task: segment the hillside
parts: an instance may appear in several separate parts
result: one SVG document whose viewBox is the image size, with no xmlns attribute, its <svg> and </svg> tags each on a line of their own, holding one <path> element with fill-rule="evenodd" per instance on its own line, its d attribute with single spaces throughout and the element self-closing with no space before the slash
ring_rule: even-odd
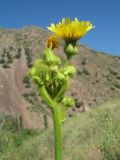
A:
<svg viewBox="0 0 120 160">
<path fill-rule="evenodd" d="M 0 29 L 0 83 L 0 113 L 11 114 L 17 117 L 22 117 L 23 125 L 28 128 L 44 127 L 44 114 L 48 113 L 47 114 L 49 120 L 49 112 L 46 107 L 42 101 L 37 95 L 35 91 L 35 87 L 31 83 L 26 75 L 28 70 L 32 66 L 32 62 L 37 58 L 42 57 L 42 51 L 45 45 L 46 45 L 46 41 L 50 33 L 40 28 L 36 27 L 26 27 L 19 30 L 14 30 Z M 76 102 L 76 106 L 73 111 L 68 112 L 71 117 L 74 111 L 84 111 L 97 104 L 99 104 L 111 98 L 111 97 L 120 95 L 120 57 L 108 55 L 102 52 L 98 52 L 92 49 L 81 44 L 79 44 L 79 54 L 74 58 L 72 63 L 77 67 L 77 75 L 72 81 L 70 85 L 70 89 L 67 93 L 73 96 Z M 62 42 L 60 49 L 56 49 L 60 56 L 63 57 Z"/>
<path fill-rule="evenodd" d="M 67 160 L 119 160 L 120 158 L 120 120 L 120 102 L 119 98 L 114 98 L 94 108 L 89 112 L 83 113 L 75 113 L 75 116 L 67 119 L 64 124 L 64 159 Z M 0 133 L 0 141 L 1 139 L 0 148 L 0 154 L 1 160 L 39 160 L 54 160 L 54 149 L 53 145 L 54 143 L 53 134 L 53 130 L 49 128 L 35 131 L 34 130 L 25 132 L 21 132 L 15 133 L 15 131 L 11 131 L 7 129 L 7 133 L 4 129 Z"/>
</svg>

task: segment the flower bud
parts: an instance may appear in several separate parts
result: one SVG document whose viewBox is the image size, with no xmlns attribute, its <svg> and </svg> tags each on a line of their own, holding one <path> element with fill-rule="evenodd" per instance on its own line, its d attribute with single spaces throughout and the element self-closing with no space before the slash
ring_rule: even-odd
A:
<svg viewBox="0 0 120 160">
<path fill-rule="evenodd" d="M 70 43 L 66 44 L 66 45 L 64 49 L 65 52 L 68 59 L 69 59 L 74 55 L 78 54 L 78 50 L 77 46 Z"/>
<path fill-rule="evenodd" d="M 59 72 L 58 71 L 58 66 L 51 66 L 50 68 L 50 72 L 51 71 L 55 73 Z"/>
<path fill-rule="evenodd" d="M 47 65 L 43 63 L 43 62 L 40 58 L 38 61 L 37 59 L 34 63 L 33 67 L 30 69 L 29 74 L 31 78 L 35 83 L 39 85 L 44 85 L 42 84 L 47 82 L 45 81 L 49 81 L 49 69 Z"/>
<path fill-rule="evenodd" d="M 73 66 L 66 66 L 63 70 L 64 75 L 68 75 L 69 77 L 73 77 L 76 73 L 76 68 Z"/>
<path fill-rule="evenodd" d="M 36 69 L 35 68 L 31 68 L 29 71 L 29 75 L 31 78 L 35 75 L 36 71 Z"/>
<path fill-rule="evenodd" d="M 40 78 L 39 76 L 33 76 L 32 79 L 34 82 L 40 86 L 44 84 L 44 83 Z"/>
<path fill-rule="evenodd" d="M 73 107 L 75 105 L 74 100 L 70 97 L 64 97 L 62 100 L 62 104 L 67 107 Z"/>
<path fill-rule="evenodd" d="M 46 64 L 51 65 L 59 65 L 61 63 L 61 59 L 57 56 L 55 54 L 52 49 L 48 48 L 46 48 L 43 54 L 43 58 Z"/>
<path fill-rule="evenodd" d="M 45 81 L 49 81 L 50 79 L 49 75 L 47 74 L 46 73 L 45 80 Z"/>
<path fill-rule="evenodd" d="M 63 82 L 65 79 L 66 78 L 63 73 L 59 72 L 58 72 L 55 77 L 55 79 L 59 82 Z"/>
</svg>

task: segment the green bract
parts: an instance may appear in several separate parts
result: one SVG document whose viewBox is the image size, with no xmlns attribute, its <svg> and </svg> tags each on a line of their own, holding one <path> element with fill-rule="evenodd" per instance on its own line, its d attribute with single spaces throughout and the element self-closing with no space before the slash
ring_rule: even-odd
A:
<svg viewBox="0 0 120 160">
<path fill-rule="evenodd" d="M 48 82 L 49 80 L 49 67 L 45 64 L 44 63 L 41 59 L 39 59 L 35 61 L 33 67 L 30 69 L 29 74 L 32 80 L 38 85 L 40 85 L 44 83 L 44 84 Z"/>
<path fill-rule="evenodd" d="M 76 45 L 71 43 L 67 43 L 65 47 L 64 48 L 65 53 L 68 59 L 73 58 L 71 57 L 78 54 L 78 49 Z"/>
<path fill-rule="evenodd" d="M 71 65 L 72 66 L 67 66 L 63 68 L 63 71 L 64 75 L 68 75 L 69 77 L 73 77 L 76 73 L 76 68 L 75 67 Z"/>
<path fill-rule="evenodd" d="M 62 104 L 67 107 L 73 107 L 75 104 L 73 98 L 69 97 L 64 97 L 62 100 Z"/>
<path fill-rule="evenodd" d="M 46 64 L 51 65 L 59 65 L 61 63 L 61 59 L 57 56 L 55 54 L 52 49 L 48 48 L 46 48 L 43 53 L 43 59 Z"/>
</svg>

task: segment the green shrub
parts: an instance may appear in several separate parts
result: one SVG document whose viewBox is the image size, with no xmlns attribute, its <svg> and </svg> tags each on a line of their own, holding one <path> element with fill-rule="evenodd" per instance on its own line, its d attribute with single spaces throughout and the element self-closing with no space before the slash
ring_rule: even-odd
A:
<svg viewBox="0 0 120 160">
<path fill-rule="evenodd" d="M 91 74 L 85 67 L 82 72 L 86 75 L 91 75 Z"/>
<path fill-rule="evenodd" d="M 24 93 L 23 95 L 24 97 L 29 103 L 34 104 L 35 104 L 33 97 L 32 98 L 31 93 Z"/>
<path fill-rule="evenodd" d="M 14 58 L 10 57 L 9 56 L 8 63 L 13 63 L 13 59 Z"/>
<path fill-rule="evenodd" d="M 26 54 L 27 65 L 29 68 L 32 67 L 32 61 L 31 50 L 29 48 L 25 48 L 25 56 Z"/>
<path fill-rule="evenodd" d="M 2 64 L 6 62 L 5 61 L 2 57 L 2 59 L 0 59 L 0 63 Z"/>
<path fill-rule="evenodd" d="M 22 39 L 22 37 L 20 33 L 16 33 L 15 36 L 17 42 L 21 41 Z"/>
<path fill-rule="evenodd" d="M 114 75 L 118 75 L 118 71 L 112 68 L 109 68 L 110 72 L 110 74 Z"/>
<path fill-rule="evenodd" d="M 119 122 L 114 120 L 109 117 L 107 118 L 106 119 L 106 128 L 108 128 L 104 130 L 104 132 L 101 145 L 100 147 L 103 154 L 106 159 L 107 160 L 119 160 L 120 158 L 120 135 L 119 137 L 120 131 Z"/>
<path fill-rule="evenodd" d="M 1 131 L 0 132 L 0 158 L 5 152 L 5 156 L 7 151 L 8 153 L 10 149 L 15 148 L 21 145 L 23 142 L 25 140 L 36 135 L 37 134 L 37 130 L 30 129 L 26 129 L 22 128 L 21 130 L 17 129 L 19 128 L 17 118 L 7 115 L 4 115 L 0 116 L 0 127 L 4 116 L 5 122 L 4 120 L 4 124 Z"/>
<path fill-rule="evenodd" d="M 81 75 L 82 73 L 82 71 L 78 69 L 77 72 L 78 75 Z"/>
<path fill-rule="evenodd" d="M 111 90 L 113 91 L 117 89 L 113 86 L 111 86 L 110 89 Z"/>
<path fill-rule="evenodd" d="M 36 94 L 35 92 L 31 92 L 30 94 L 33 98 L 34 96 L 35 98 Z"/>
<path fill-rule="evenodd" d="M 26 75 L 23 79 L 23 84 L 24 84 L 26 88 L 30 88 L 31 86 L 30 80 L 28 76 Z"/>
<path fill-rule="evenodd" d="M 115 83 L 114 86 L 118 89 L 120 89 L 120 83 Z"/>
<path fill-rule="evenodd" d="M 120 76 L 117 76 L 116 79 L 120 80 Z"/>
<path fill-rule="evenodd" d="M 1 66 L 4 68 L 10 68 L 10 66 L 6 63 L 5 63 Z"/>
<path fill-rule="evenodd" d="M 80 108 L 83 104 L 83 102 L 77 99 L 75 99 L 75 106 L 76 108 Z"/>
<path fill-rule="evenodd" d="M 29 97 L 29 93 L 25 93 L 23 94 L 24 98 L 28 99 L 27 98 Z"/>
<path fill-rule="evenodd" d="M 9 50 L 12 51 L 13 51 L 14 47 L 13 49 L 13 46 L 9 46 Z"/>
<path fill-rule="evenodd" d="M 81 62 L 82 65 L 84 65 L 88 62 L 87 61 L 85 57 Z"/>
<path fill-rule="evenodd" d="M 30 49 L 29 48 L 25 48 L 25 53 L 27 57 L 30 55 Z"/>
<path fill-rule="evenodd" d="M 19 59 L 21 57 L 21 53 L 19 52 L 17 52 L 15 56 L 16 59 Z"/>
<path fill-rule="evenodd" d="M 4 118 L 4 123 L 2 127 L 2 130 L 8 130 L 13 131 L 13 132 L 18 130 L 18 126 L 17 119 L 14 117 L 10 115 L 5 115 Z M 3 119 L 1 115 L 0 117 L 0 125 L 2 123 L 2 119 Z"/>
<path fill-rule="evenodd" d="M 98 51 L 91 49 L 90 51 L 95 54 L 99 52 Z"/>
</svg>

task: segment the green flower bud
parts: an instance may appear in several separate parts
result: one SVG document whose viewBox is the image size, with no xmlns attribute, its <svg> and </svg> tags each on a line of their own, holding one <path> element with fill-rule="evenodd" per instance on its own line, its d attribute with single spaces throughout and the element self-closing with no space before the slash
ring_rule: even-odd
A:
<svg viewBox="0 0 120 160">
<path fill-rule="evenodd" d="M 39 76 L 33 76 L 32 79 L 37 85 L 42 86 L 44 84 L 43 80 L 42 82 Z"/>
<path fill-rule="evenodd" d="M 70 97 L 64 97 L 62 100 L 62 104 L 67 107 L 73 107 L 75 105 L 74 100 Z"/>
<path fill-rule="evenodd" d="M 63 70 L 64 75 L 68 75 L 69 77 L 73 77 L 76 73 L 76 68 L 73 66 L 66 66 Z"/>
<path fill-rule="evenodd" d="M 29 74 L 31 78 L 36 84 L 40 85 L 46 82 L 47 81 L 49 81 L 49 67 L 45 64 L 44 63 L 40 58 L 38 61 L 37 59 L 34 63 L 33 67 L 30 69 Z"/>
<path fill-rule="evenodd" d="M 63 73 L 59 72 L 58 72 L 55 77 L 55 79 L 59 82 L 63 82 L 66 78 Z"/>
<path fill-rule="evenodd" d="M 57 56 L 55 54 L 52 49 L 48 48 L 47 47 L 44 51 L 43 56 L 43 58 L 46 64 L 51 65 L 59 65 L 61 63 L 61 59 Z"/>
<path fill-rule="evenodd" d="M 47 74 L 45 77 L 45 81 L 49 81 L 50 79 L 49 75 Z"/>
<path fill-rule="evenodd" d="M 58 71 L 58 66 L 51 66 L 50 68 L 50 72 L 51 71 L 55 73 L 59 72 Z"/>
<path fill-rule="evenodd" d="M 31 78 L 35 75 L 36 71 L 36 69 L 35 68 L 31 68 L 29 71 L 29 75 Z"/>
<path fill-rule="evenodd" d="M 74 55 L 78 54 L 78 50 L 77 46 L 70 43 L 68 45 L 67 43 L 64 49 L 65 52 L 68 59 L 69 59 Z"/>
</svg>

